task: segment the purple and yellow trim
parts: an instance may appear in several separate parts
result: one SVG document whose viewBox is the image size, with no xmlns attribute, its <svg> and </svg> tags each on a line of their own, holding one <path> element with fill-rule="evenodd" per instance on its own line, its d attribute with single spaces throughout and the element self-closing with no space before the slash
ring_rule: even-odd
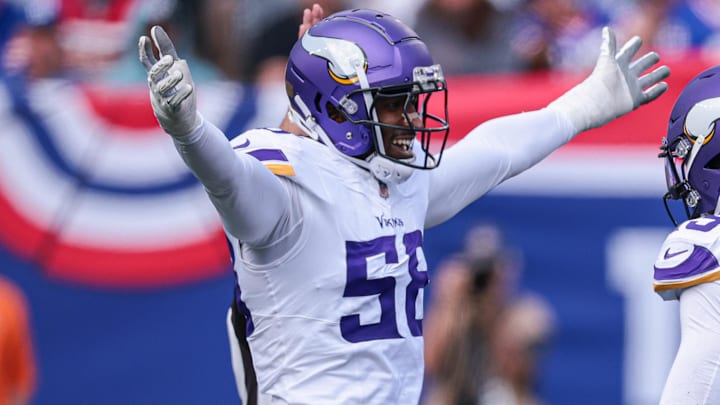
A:
<svg viewBox="0 0 720 405">
<path fill-rule="evenodd" d="M 295 174 L 293 166 L 289 162 L 287 157 L 280 149 L 256 149 L 258 150 L 247 151 L 246 153 L 260 161 L 274 174 L 284 176 L 294 176 Z"/>
</svg>

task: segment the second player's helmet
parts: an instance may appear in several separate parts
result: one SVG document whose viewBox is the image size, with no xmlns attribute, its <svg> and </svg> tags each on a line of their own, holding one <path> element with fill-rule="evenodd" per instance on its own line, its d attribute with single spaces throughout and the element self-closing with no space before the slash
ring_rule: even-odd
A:
<svg viewBox="0 0 720 405">
<path fill-rule="evenodd" d="M 385 13 L 369 10 L 349 10 L 334 14 L 314 25 L 296 43 L 290 53 L 286 71 L 286 84 L 290 105 L 291 118 L 311 136 L 326 144 L 355 163 L 372 171 L 382 181 L 404 180 L 414 168 L 427 169 L 437 167 L 448 135 L 446 83 L 439 65 L 435 65 L 427 48 L 415 32 L 397 19 Z M 374 104 L 379 97 L 404 97 L 404 112 L 407 123 L 423 122 L 421 127 L 410 126 L 423 150 L 411 159 L 395 159 L 385 153 L 382 137 L 382 128 L 408 130 L 379 122 Z M 429 103 L 431 94 L 442 93 L 440 102 Z M 431 106 L 439 110 L 438 114 L 430 114 Z"/>
<path fill-rule="evenodd" d="M 718 212 L 718 199 L 720 195 L 720 136 L 715 132 L 720 118 L 720 65 L 701 72 L 684 88 L 676 101 L 670 115 L 667 136 L 663 140 L 661 157 L 666 159 L 665 171 L 668 189 L 664 197 L 666 208 L 673 223 L 678 224 L 668 206 L 668 200 L 682 200 L 687 218 L 696 218 L 705 213 L 713 214 Z"/>
</svg>

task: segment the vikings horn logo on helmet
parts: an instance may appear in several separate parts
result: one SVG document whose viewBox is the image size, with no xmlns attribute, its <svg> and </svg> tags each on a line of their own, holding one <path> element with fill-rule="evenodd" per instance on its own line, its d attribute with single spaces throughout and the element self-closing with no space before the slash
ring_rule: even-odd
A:
<svg viewBox="0 0 720 405">
<path fill-rule="evenodd" d="M 704 137 L 704 145 L 713 137 L 715 129 L 715 122 L 720 116 L 720 97 L 703 100 L 697 103 L 688 111 L 684 125 L 684 131 L 693 143 L 697 138 Z"/>
<path fill-rule="evenodd" d="M 336 38 L 322 37 L 316 37 L 307 32 L 302 39 L 302 46 L 308 53 L 322 58 L 328 61 L 328 71 L 331 77 L 339 83 L 345 85 L 354 83 L 359 80 L 356 70 L 356 66 L 362 66 L 363 71 L 366 71 L 368 64 L 366 55 L 358 45 L 350 41 Z"/>
</svg>

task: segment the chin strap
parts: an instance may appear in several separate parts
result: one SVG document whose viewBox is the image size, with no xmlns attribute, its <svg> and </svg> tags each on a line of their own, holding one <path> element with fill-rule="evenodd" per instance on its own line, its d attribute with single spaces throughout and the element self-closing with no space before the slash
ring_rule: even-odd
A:
<svg viewBox="0 0 720 405">
<path fill-rule="evenodd" d="M 292 108 L 289 109 L 288 116 L 289 120 L 298 126 L 310 137 L 315 140 L 319 140 L 319 133 L 325 134 L 321 127 L 316 122 L 313 118 L 308 108 L 300 97 L 296 95 L 294 98 L 295 103 L 302 110 L 302 114 L 296 111 Z M 323 140 L 326 141 L 326 140 L 323 136 Z"/>
<path fill-rule="evenodd" d="M 411 167 L 398 163 L 377 154 L 373 154 L 368 160 L 369 170 L 376 179 L 387 184 L 399 184 L 407 180 L 411 176 L 415 169 Z"/>
</svg>

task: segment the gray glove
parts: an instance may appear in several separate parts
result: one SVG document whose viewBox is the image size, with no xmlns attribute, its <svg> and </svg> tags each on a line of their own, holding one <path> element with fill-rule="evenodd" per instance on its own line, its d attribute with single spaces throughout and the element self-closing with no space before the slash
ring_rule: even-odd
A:
<svg viewBox="0 0 720 405">
<path fill-rule="evenodd" d="M 151 33 L 152 41 L 159 52 L 160 60 L 156 59 L 153 53 L 153 47 L 148 36 L 141 36 L 138 44 L 140 61 L 148 73 L 148 81 L 151 102 L 154 113 L 162 128 L 171 136 L 178 137 L 189 134 L 202 124 L 202 119 L 197 112 L 194 84 L 186 61 L 179 58 L 172 42 L 164 30 L 159 26 L 152 26 Z"/>
<path fill-rule="evenodd" d="M 619 117 L 657 98 L 667 90 L 667 84 L 661 81 L 669 76 L 671 70 L 666 66 L 661 66 L 646 74 L 642 74 L 659 61 L 659 54 L 650 52 L 631 62 L 642 44 L 642 40 L 636 36 L 632 38 L 616 53 L 616 44 L 615 35 L 609 27 L 603 27 L 603 40 L 596 66 L 589 77 L 551 103 L 548 107 L 561 111 L 572 121 L 578 132 L 601 126 L 615 118 Z"/>
</svg>

